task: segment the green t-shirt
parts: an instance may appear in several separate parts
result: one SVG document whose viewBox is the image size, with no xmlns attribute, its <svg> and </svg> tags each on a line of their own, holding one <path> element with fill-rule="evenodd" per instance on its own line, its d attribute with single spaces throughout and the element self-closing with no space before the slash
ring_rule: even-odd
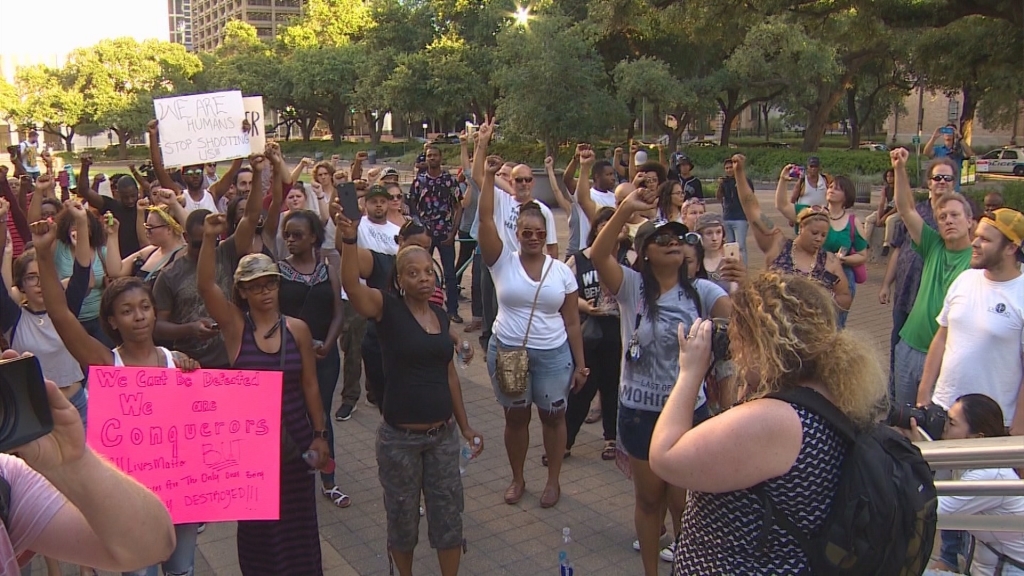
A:
<svg viewBox="0 0 1024 576">
<path fill-rule="evenodd" d="M 846 248 L 848 253 L 861 252 L 865 251 L 869 245 L 867 241 L 863 238 L 855 227 L 853 234 L 851 234 L 851 222 L 849 217 L 847 217 L 847 226 L 840 230 L 837 230 L 830 225 L 829 232 L 823 245 L 822 249 L 828 252 L 834 253 L 838 252 L 840 248 Z M 810 205 L 802 204 L 796 204 L 795 209 L 797 214 Z M 796 233 L 799 233 L 799 224 L 795 228 Z"/>
<path fill-rule="evenodd" d="M 952 251 L 947 249 L 939 233 L 926 224 L 922 229 L 920 244 L 913 243 L 912 247 L 922 257 L 924 264 L 917 298 L 905 324 L 900 333 L 900 337 L 913 349 L 926 353 L 938 328 L 937 317 L 941 310 L 949 287 L 961 272 L 969 268 L 972 250 L 970 246 L 962 250 Z"/>
</svg>

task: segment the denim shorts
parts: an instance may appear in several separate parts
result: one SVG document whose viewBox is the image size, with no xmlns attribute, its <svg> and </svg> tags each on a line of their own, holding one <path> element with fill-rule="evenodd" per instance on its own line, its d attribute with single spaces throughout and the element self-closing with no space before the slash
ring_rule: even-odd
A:
<svg viewBox="0 0 1024 576">
<path fill-rule="evenodd" d="M 618 410 L 618 434 L 621 448 L 630 456 L 636 459 L 645 461 L 649 460 L 649 451 L 655 425 L 661 413 L 624 407 L 620 402 Z M 694 411 L 693 420 L 693 427 L 698 425 L 712 416 L 707 401 Z"/>
<path fill-rule="evenodd" d="M 407 431 L 382 422 L 377 430 L 376 447 L 379 479 L 383 490 L 389 548 L 401 552 L 412 552 L 418 542 L 420 493 L 424 495 L 424 505 L 428 526 L 428 538 L 432 548 L 440 550 L 455 548 L 463 545 L 462 513 L 464 509 L 464 496 L 459 464 L 461 446 L 456 424 L 452 423 L 435 435 Z"/>
<path fill-rule="evenodd" d="M 87 428 L 87 415 L 88 393 L 86 388 L 83 387 L 69 398 L 69 401 L 78 411 L 83 424 L 83 429 Z"/>
<path fill-rule="evenodd" d="M 505 408 L 526 408 L 535 403 L 541 411 L 549 412 L 565 410 L 573 374 L 575 368 L 568 342 L 550 350 L 527 348 L 529 366 L 527 389 L 523 395 L 513 397 L 505 394 L 501 391 L 497 378 L 496 361 L 498 340 L 496 336 L 491 336 L 487 351 L 487 366 L 496 399 Z"/>
</svg>

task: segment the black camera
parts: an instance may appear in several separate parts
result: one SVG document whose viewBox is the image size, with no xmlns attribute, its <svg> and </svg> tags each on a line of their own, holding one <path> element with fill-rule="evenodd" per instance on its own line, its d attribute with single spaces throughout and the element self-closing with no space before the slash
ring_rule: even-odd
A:
<svg viewBox="0 0 1024 576">
<path fill-rule="evenodd" d="M 947 413 L 942 407 L 934 404 L 921 408 L 909 403 L 897 405 L 891 408 L 886 421 L 887 425 L 909 430 L 911 426 L 910 419 L 914 418 L 919 429 L 923 431 L 933 440 L 939 440 L 943 435 L 947 419 Z"/>
<path fill-rule="evenodd" d="M 19 358 L 8 360 L 0 360 L 0 452 L 7 452 L 50 433 L 53 428 L 53 421 L 42 372 L 37 358 L 33 356 L 24 356 Z"/>
<path fill-rule="evenodd" d="M 730 342 L 728 334 L 728 328 L 730 320 L 727 318 L 712 318 L 712 325 L 711 346 L 712 354 L 712 362 L 728 361 L 731 357 L 730 348 Z"/>
</svg>

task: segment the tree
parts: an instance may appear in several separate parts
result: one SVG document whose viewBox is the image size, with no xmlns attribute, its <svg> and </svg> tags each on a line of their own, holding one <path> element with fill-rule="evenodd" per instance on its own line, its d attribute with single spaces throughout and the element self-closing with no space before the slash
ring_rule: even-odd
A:
<svg viewBox="0 0 1024 576">
<path fill-rule="evenodd" d="M 863 130 L 867 128 L 873 131 L 879 127 L 893 110 L 901 107 L 906 96 L 913 88 L 913 81 L 901 60 L 900 55 L 890 54 L 888 58 L 879 58 L 866 65 L 846 89 L 846 113 L 849 124 L 850 148 L 855 150 L 859 147 Z"/>
<path fill-rule="evenodd" d="M 531 21 L 528 28 L 513 27 L 500 32 L 498 40 L 498 65 L 494 77 L 501 94 L 497 108 L 503 131 L 543 141 L 548 156 L 556 157 L 558 144 L 569 139 L 587 138 L 605 133 L 609 126 L 625 116 L 622 105 L 610 95 L 601 61 L 592 43 L 585 38 L 580 29 L 571 27 L 567 18 L 551 15 Z"/>
<path fill-rule="evenodd" d="M 92 47 L 75 50 L 69 57 L 66 67 L 70 85 L 83 94 L 85 112 L 91 122 L 111 129 L 118 136 L 119 158 L 127 159 L 127 143 L 133 135 L 144 133 L 146 124 L 153 116 L 153 99 L 188 90 L 191 80 L 201 69 L 201 61 L 179 44 L 154 40 L 141 42 L 128 37 L 101 41 Z"/>
<path fill-rule="evenodd" d="M 41 126 L 41 131 L 60 137 L 64 142 L 66 150 L 73 151 L 73 139 L 77 129 L 84 120 L 85 112 L 84 95 L 73 86 L 64 71 L 43 65 L 18 68 L 15 78 L 16 89 L 18 94 L 18 103 L 11 111 L 11 119 L 20 126 Z"/>
<path fill-rule="evenodd" d="M 347 45 L 357 36 L 374 25 L 369 4 L 360 0 L 308 0 L 304 5 L 302 17 L 282 30 L 278 36 L 278 41 L 288 49 L 326 47 L 337 47 Z"/>
<path fill-rule="evenodd" d="M 283 74 L 296 104 L 296 108 L 313 112 L 328 124 L 334 144 L 340 144 L 354 98 L 360 51 L 352 45 L 347 46 L 298 49 L 288 57 Z M 304 139 L 308 140 L 309 132 L 304 130 Z"/>
<path fill-rule="evenodd" d="M 655 120 L 660 129 L 669 137 L 669 148 L 673 150 L 677 148 L 679 140 L 694 118 L 710 113 L 712 106 L 709 99 L 700 97 L 690 84 L 682 82 L 673 75 L 668 64 L 655 58 L 643 57 L 635 60 L 623 60 L 612 71 L 616 93 L 620 101 L 626 106 L 637 102 L 646 101 L 653 106 Z M 675 120 L 675 125 L 670 125 L 665 122 L 665 115 L 671 115 Z"/>
</svg>

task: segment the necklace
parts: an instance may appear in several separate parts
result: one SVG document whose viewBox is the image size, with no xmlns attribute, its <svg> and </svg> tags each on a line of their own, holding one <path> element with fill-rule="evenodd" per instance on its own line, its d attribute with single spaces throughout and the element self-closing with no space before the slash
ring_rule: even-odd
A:
<svg viewBox="0 0 1024 576">
<path fill-rule="evenodd" d="M 846 214 L 846 210 L 844 207 L 840 215 L 836 217 L 831 216 L 831 212 L 830 214 L 830 218 L 832 221 L 836 221 L 842 219 Z"/>
</svg>

